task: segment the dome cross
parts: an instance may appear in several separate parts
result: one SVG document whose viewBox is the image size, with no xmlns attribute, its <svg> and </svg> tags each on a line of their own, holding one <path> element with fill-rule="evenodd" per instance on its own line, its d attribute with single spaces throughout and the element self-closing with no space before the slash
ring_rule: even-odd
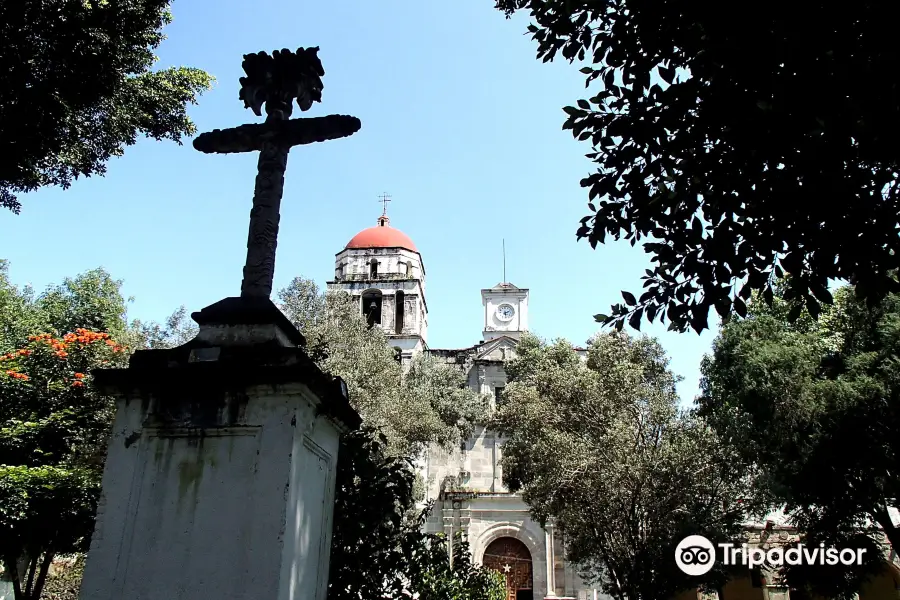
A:
<svg viewBox="0 0 900 600">
<path fill-rule="evenodd" d="M 388 202 L 392 201 L 391 197 L 388 193 L 384 193 L 379 196 L 379 201 L 383 206 L 383 211 L 382 216 L 386 216 L 387 206 Z"/>
</svg>

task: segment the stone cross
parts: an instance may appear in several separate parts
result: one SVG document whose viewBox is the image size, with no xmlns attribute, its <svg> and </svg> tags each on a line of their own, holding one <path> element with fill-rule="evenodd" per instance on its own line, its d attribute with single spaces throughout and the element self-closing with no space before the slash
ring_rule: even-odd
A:
<svg viewBox="0 0 900 600">
<path fill-rule="evenodd" d="M 295 53 L 288 50 L 274 51 L 271 56 L 264 52 L 244 55 L 243 68 L 247 76 L 240 78 L 241 88 L 239 97 L 257 116 L 261 116 L 261 109 L 264 104 L 267 118 L 263 124 L 248 124 L 201 134 L 193 142 L 194 148 L 205 153 L 219 153 L 260 152 L 251 213 L 246 258 L 241 289 L 241 297 L 269 298 L 272 290 L 281 204 L 288 153 L 292 147 L 350 136 L 362 127 L 358 118 L 344 115 L 330 115 L 326 117 L 290 119 L 294 99 L 302 111 L 308 110 L 314 102 L 321 102 L 323 68 L 317 53 L 319 47 L 299 48 Z"/>
</svg>

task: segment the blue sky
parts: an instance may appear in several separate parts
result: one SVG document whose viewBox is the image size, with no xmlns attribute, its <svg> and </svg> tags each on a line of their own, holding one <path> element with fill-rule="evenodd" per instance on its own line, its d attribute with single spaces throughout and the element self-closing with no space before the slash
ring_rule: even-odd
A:
<svg viewBox="0 0 900 600">
<path fill-rule="evenodd" d="M 584 155 L 591 149 L 562 130 L 563 108 L 585 94 L 582 76 L 568 63 L 545 64 L 535 59 L 536 44 L 525 33 L 526 15 L 507 21 L 489 0 L 442 3 L 348 0 L 333 2 L 274 0 L 175 0 L 174 20 L 159 51 L 159 67 L 182 65 L 202 68 L 217 77 L 217 84 L 189 112 L 201 131 L 260 121 L 237 100 L 243 53 L 318 45 L 325 69 L 323 102 L 302 116 L 349 113 L 362 119 L 362 130 L 353 137 L 294 149 L 289 159 L 276 268 L 276 290 L 299 274 L 324 284 L 333 273 L 334 256 L 358 230 L 374 225 L 380 213 L 379 194 L 389 192 L 391 223 L 414 239 L 426 265 L 431 347 L 464 347 L 479 341 L 482 324 L 480 290 L 502 281 L 502 239 L 506 240 L 508 281 L 531 290 L 530 329 L 547 338 L 563 337 L 580 344 L 599 329 L 591 317 L 621 299 L 620 290 L 638 291 L 649 257 L 626 242 L 611 242 L 595 251 L 574 236 L 581 217 L 587 215 L 587 195 L 578 182 L 593 169 Z M 23 197 L 22 215 L 0 212 L 0 256 L 10 260 L 12 281 L 40 288 L 99 265 L 123 280 L 132 318 L 160 320 L 182 304 L 192 311 L 239 292 L 256 161 L 256 155 L 203 155 L 189 146 L 143 140 L 110 163 L 107 176 L 77 181 L 69 190 L 47 189 Z M 670 333 L 657 325 L 643 328 L 660 339 L 671 357 L 673 370 L 685 378 L 679 389 L 685 402 L 696 394 L 701 356 L 708 351 L 714 334 Z"/>
</svg>

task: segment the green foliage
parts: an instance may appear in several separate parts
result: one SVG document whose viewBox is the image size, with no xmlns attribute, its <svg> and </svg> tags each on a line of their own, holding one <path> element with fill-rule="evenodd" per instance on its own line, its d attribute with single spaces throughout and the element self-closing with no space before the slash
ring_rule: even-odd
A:
<svg viewBox="0 0 900 600">
<path fill-rule="evenodd" d="M 398 594 L 405 586 L 404 576 L 412 559 L 417 530 L 416 522 L 405 518 L 414 504 L 413 490 L 414 474 L 405 460 L 387 454 L 387 439 L 370 428 L 343 435 L 339 453 L 330 574 L 329 600 L 380 598 L 390 593 Z"/>
<path fill-rule="evenodd" d="M 406 456 L 417 455 L 427 443 L 438 442 L 448 447 L 457 445 L 468 436 L 477 420 L 486 414 L 487 400 L 467 389 L 463 374 L 457 369 L 427 356 L 418 356 L 414 358 L 405 376 L 383 331 L 377 327 L 369 327 L 362 315 L 357 301 L 344 292 L 322 293 L 313 281 L 296 278 L 278 296 L 285 313 L 306 337 L 310 355 L 324 371 L 343 378 L 348 384 L 351 401 L 367 423 L 380 429 L 386 435 L 392 454 Z"/>
<path fill-rule="evenodd" d="M 609 237 L 641 243 L 656 267 L 646 272 L 643 295 L 623 294 L 624 302 L 613 306 L 611 315 L 596 315 L 599 321 L 638 328 L 642 320 L 667 319 L 675 330 L 705 329 L 711 306 L 721 315 L 742 311 L 752 291 L 767 290 L 782 273 L 791 274 L 794 293 L 813 314 L 830 301 L 829 279 L 854 281 L 860 294 L 875 301 L 900 288 L 890 273 L 900 267 L 898 236 L 900 149 L 892 142 L 900 132 L 900 88 L 884 85 L 884 77 L 900 68 L 900 48 L 893 40 L 891 26 L 900 16 L 897 3 L 863 0 L 842 13 L 826 2 L 802 2 L 787 12 L 779 2 L 762 2 L 736 20 L 732 11 L 714 2 L 648 2 L 640 0 L 496 0 L 496 6 L 504 12 L 529 11 L 534 23 L 528 26 L 543 61 L 561 57 L 579 62 L 592 96 L 564 109 L 567 117 L 563 128 L 593 147 L 587 157 L 597 164 L 597 171 L 580 182 L 588 191 L 590 212 L 576 233 L 595 247 Z"/>
<path fill-rule="evenodd" d="M 417 593 L 420 600 L 506 600 L 507 592 L 503 575 L 491 569 L 475 565 L 472 560 L 468 542 L 458 537 L 454 541 L 453 547 L 452 566 L 447 542 L 444 536 L 435 535 L 426 537 L 420 551 L 424 558 L 420 560 L 414 575 L 412 590 Z"/>
<path fill-rule="evenodd" d="M 128 321 L 127 308 L 129 300 L 120 293 L 123 281 L 114 279 L 104 268 L 91 269 L 72 278 L 65 278 L 62 283 L 50 286 L 37 297 L 31 287 L 19 288 L 10 282 L 8 261 L 0 259 L 0 352 L 7 352 L 26 343 L 28 336 L 47 332 L 58 336 L 82 328 L 111 333 L 122 345 L 131 349 L 175 347 L 196 336 L 197 327 L 190 319 L 184 307 L 177 309 L 162 324 L 155 322 Z"/>
<path fill-rule="evenodd" d="M 0 151 L 8 158 L 0 164 L 0 205 L 19 213 L 21 204 L 15 195 L 49 185 L 67 187 L 80 176 L 103 175 L 109 158 L 122 155 L 125 146 L 134 144 L 139 135 L 177 141 L 196 130 L 186 113 L 186 105 L 195 103 L 198 96 L 211 86 L 212 78 L 200 69 L 177 67 L 156 71 L 152 70 L 156 58 L 153 52 L 165 38 L 160 30 L 171 21 L 168 0 L 25 0 L 0 3 L 0 58 L 5 66 L 0 72 Z"/>
<path fill-rule="evenodd" d="M 96 503 L 100 492 L 99 480 L 90 472 L 49 467 L 32 468 L 4 466 L 0 467 L 0 550 L 4 557 L 4 566 L 13 583 L 16 599 L 39 600 L 51 563 L 57 551 L 86 551 L 86 542 L 92 533 Z"/>
<path fill-rule="evenodd" d="M 57 553 L 84 552 L 92 531 L 110 425 L 115 410 L 112 400 L 97 393 L 91 385 L 91 371 L 99 366 L 124 364 L 125 350 L 106 335 L 79 329 L 58 339 L 48 334 L 32 336 L 25 347 L 0 357 L 0 559 L 13 580 L 17 600 L 39 599 L 50 564 Z"/>
<path fill-rule="evenodd" d="M 748 507 L 740 503 L 744 489 L 741 472 L 734 468 L 728 456 L 718 451 L 716 438 L 702 422 L 678 409 L 677 378 L 668 370 L 668 360 L 658 341 L 645 337 L 634 339 L 621 333 L 594 336 L 590 341 L 585 362 L 568 342 L 545 343 L 530 335 L 522 336 L 515 357 L 506 367 L 509 380 L 495 418 L 495 428 L 506 437 L 502 459 L 504 482 L 514 491 L 521 490 L 534 518 L 543 523 L 552 518 L 566 541 L 568 557 L 582 569 L 587 580 L 599 581 L 605 591 L 617 599 L 670 598 L 698 584 L 713 585 L 724 581 L 725 573 L 715 569 L 702 579 L 683 575 L 672 559 L 676 544 L 688 534 L 700 534 L 720 543 L 737 539 Z"/>
<path fill-rule="evenodd" d="M 474 393 L 468 388 L 464 373 L 457 367 L 423 353 L 413 357 L 405 374 L 399 392 L 402 405 L 398 408 L 404 412 L 405 422 L 398 422 L 402 435 L 413 442 L 415 448 L 420 448 L 429 443 L 437 443 L 446 448 L 458 446 L 460 442 L 469 439 L 477 423 L 485 421 L 489 404 L 488 398 Z"/>
<path fill-rule="evenodd" d="M 83 273 L 73 278 L 65 278 L 61 284 L 49 287 L 36 301 L 35 308 L 45 319 L 45 329 L 36 333 L 51 332 L 60 335 L 82 328 L 109 333 L 119 339 L 124 338 L 128 326 L 126 315 L 126 301 L 121 292 L 122 281 L 113 279 L 105 269 L 97 268 Z"/>
<path fill-rule="evenodd" d="M 172 348 L 183 344 L 194 338 L 199 330 L 196 324 L 190 320 L 185 307 L 181 306 L 169 316 L 163 324 L 155 322 L 144 324 L 139 321 L 133 321 L 131 327 L 132 337 L 136 339 L 135 347 L 140 348 L 157 349 Z"/>
<path fill-rule="evenodd" d="M 6 353 L 25 341 L 28 336 L 41 330 L 43 323 L 40 316 L 34 308 L 34 292 L 30 287 L 20 288 L 13 285 L 9 279 L 9 264 L 7 260 L 0 259 L 0 353 Z"/>
<path fill-rule="evenodd" d="M 804 311 L 792 321 L 790 312 L 801 312 L 800 303 L 776 294 L 770 308 L 762 300 L 751 303 L 748 317 L 727 323 L 714 343 L 713 352 L 704 359 L 698 411 L 718 432 L 736 458 L 754 474 L 754 490 L 773 507 L 783 505 L 807 538 L 831 544 L 847 543 L 852 547 L 875 547 L 881 536 L 870 524 L 877 523 L 895 547 L 900 547 L 900 530 L 891 523 L 886 507 L 900 505 L 900 435 L 900 383 L 898 379 L 900 348 L 900 296 L 890 295 L 873 307 L 857 297 L 851 286 L 837 290 L 834 303 L 816 320 Z M 786 574 L 795 586 L 828 597 L 850 597 L 877 564 L 866 564 L 862 570 L 844 570 L 831 567 L 828 574 L 798 569 Z M 874 559 L 880 552 L 867 553 Z"/>
<path fill-rule="evenodd" d="M 122 280 L 114 280 L 102 267 L 87 271 L 73 278 L 67 278 L 60 284 L 50 286 L 41 294 L 36 296 L 30 287 L 19 289 L 10 282 L 8 276 L 8 262 L 0 259 L 0 352 L 6 352 L 26 344 L 29 336 L 41 333 L 51 333 L 57 336 L 82 328 L 113 333 L 119 339 L 129 338 L 126 316 L 126 300 L 121 294 Z"/>
<path fill-rule="evenodd" d="M 351 402 L 363 417 L 364 431 L 343 436 L 339 459 L 330 580 L 329 600 L 396 598 L 419 592 L 421 599 L 502 600 L 504 591 L 494 574 L 472 565 L 465 551 L 456 556 L 451 570 L 445 544 L 422 530 L 426 513 L 415 509 L 421 485 L 409 459 L 431 442 L 453 447 L 469 436 L 476 422 L 486 416 L 487 400 L 467 389 L 463 373 L 453 367 L 421 354 L 413 359 L 405 375 L 381 328 L 367 326 L 357 302 L 345 292 L 323 293 L 313 281 L 296 277 L 278 296 L 283 311 L 306 337 L 309 354 L 323 370 L 343 378 L 348 384 Z"/>
<path fill-rule="evenodd" d="M 50 287 L 37 297 L 30 288 L 19 289 L 9 282 L 7 261 L 0 261 L 0 558 L 6 571 L 16 576 L 17 600 L 38 598 L 45 581 L 55 586 L 60 598 L 76 594 L 80 570 L 71 571 L 65 576 L 45 578 L 56 553 L 84 552 L 91 533 L 110 423 L 114 412 L 111 400 L 96 393 L 91 384 L 91 371 L 98 366 L 124 366 L 130 349 L 174 343 L 191 333 L 183 309 L 177 310 L 164 326 L 127 321 L 125 298 L 121 294 L 121 283 L 102 269 L 94 269 Z M 125 344 L 114 342 L 106 332 L 114 332 Z"/>
<path fill-rule="evenodd" d="M 339 454 L 328 600 L 387 599 L 417 596 L 422 600 L 504 600 L 505 587 L 497 574 L 488 569 L 473 565 L 466 545 L 458 541 L 454 547 L 454 560 L 451 568 L 446 542 L 439 537 L 424 533 L 422 527 L 428 509 L 416 515 L 414 487 L 415 475 L 408 460 L 391 455 L 386 438 L 369 427 L 343 436 Z"/>
</svg>

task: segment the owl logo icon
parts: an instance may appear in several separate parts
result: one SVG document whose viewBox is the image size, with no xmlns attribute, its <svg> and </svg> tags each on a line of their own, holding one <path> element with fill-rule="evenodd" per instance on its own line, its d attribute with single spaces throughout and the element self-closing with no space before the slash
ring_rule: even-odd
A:
<svg viewBox="0 0 900 600">
<path fill-rule="evenodd" d="M 677 545 L 675 552 L 675 558 L 677 566 L 685 573 L 692 576 L 697 576 L 705 574 L 711 570 L 715 562 L 715 550 L 713 545 L 707 538 L 697 535 L 693 535 L 685 538 Z"/>
</svg>

